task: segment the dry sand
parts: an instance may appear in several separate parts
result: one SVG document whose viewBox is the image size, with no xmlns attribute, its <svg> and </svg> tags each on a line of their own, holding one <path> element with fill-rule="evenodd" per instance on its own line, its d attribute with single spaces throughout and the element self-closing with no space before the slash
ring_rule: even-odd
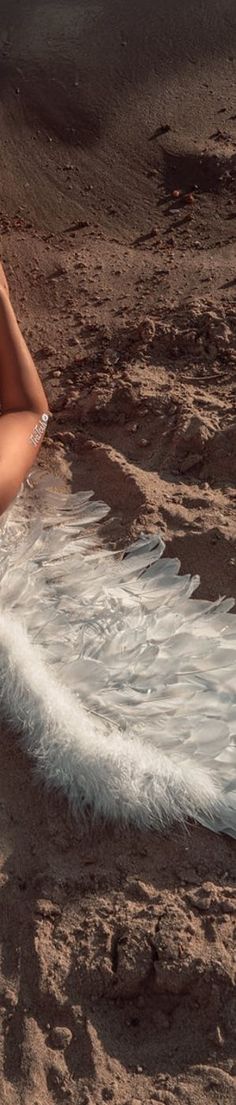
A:
<svg viewBox="0 0 236 1105">
<path fill-rule="evenodd" d="M 49 0 L 2 0 L 0 20 L 0 101 L 1 147 L 0 202 L 1 249 L 19 318 L 46 384 L 54 418 L 40 464 L 58 470 L 74 489 L 91 487 L 112 505 L 112 518 L 104 529 L 104 540 L 121 545 L 144 529 L 158 529 L 167 541 L 169 555 L 179 555 L 183 569 L 201 573 L 201 594 L 212 599 L 223 593 L 236 596 L 235 497 L 236 465 L 235 370 L 236 360 L 235 185 L 236 167 L 236 106 L 235 101 L 236 17 L 234 0 L 193 0 L 185 4 L 175 0 Z M 0 740 L 1 898 L 1 1049 L 0 1100 L 8 1105 L 100 1105 L 108 1100 L 118 1105 L 234 1105 L 236 1088 L 235 899 L 235 844 L 193 826 L 162 839 L 153 834 L 111 832 L 101 827 L 84 831 L 69 820 L 66 805 L 40 791 L 16 743 L 3 733 Z"/>
</svg>

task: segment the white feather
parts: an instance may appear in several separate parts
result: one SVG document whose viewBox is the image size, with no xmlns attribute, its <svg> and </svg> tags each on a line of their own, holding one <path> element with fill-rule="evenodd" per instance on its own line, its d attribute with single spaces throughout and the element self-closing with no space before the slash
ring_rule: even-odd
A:
<svg viewBox="0 0 236 1105">
<path fill-rule="evenodd" d="M 88 808 L 108 819 L 160 827 L 192 817 L 214 830 L 236 835 L 236 621 L 229 613 L 233 601 L 204 602 L 191 599 L 199 580 L 179 575 L 180 562 L 161 558 L 165 547 L 158 537 L 143 537 L 122 557 L 103 548 L 90 527 L 107 515 L 108 507 L 92 502 L 92 495 L 64 496 L 46 489 L 45 480 L 38 489 L 40 514 L 32 523 L 31 493 L 24 494 L 2 520 L 0 531 L 1 568 L 0 639 L 0 718 L 18 733 L 46 784 L 63 790 L 75 812 Z"/>
</svg>

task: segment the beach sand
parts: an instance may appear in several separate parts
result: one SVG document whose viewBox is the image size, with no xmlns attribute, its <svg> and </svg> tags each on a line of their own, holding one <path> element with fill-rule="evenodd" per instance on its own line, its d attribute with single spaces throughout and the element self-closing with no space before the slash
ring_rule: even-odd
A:
<svg viewBox="0 0 236 1105">
<path fill-rule="evenodd" d="M 44 381 L 54 416 L 40 459 L 41 470 L 55 470 L 75 490 L 91 488 L 111 505 L 111 519 L 104 528 L 104 541 L 120 548 L 144 530 L 161 532 L 169 555 L 180 557 L 182 569 L 201 576 L 199 595 L 215 600 L 221 594 L 236 596 L 235 493 L 236 465 L 235 375 L 236 357 L 235 183 L 236 173 L 236 16 L 234 0 L 191 0 L 187 5 L 176 0 L 49 0 L 2 0 L 0 19 L 0 114 L 1 136 L 0 209 L 1 250 L 17 314 Z M 164 836 L 74 825 L 64 802 L 41 791 L 16 740 L 2 732 L 0 740 L 1 974 L 1 1019 L 0 1098 L 7 1105 L 101 1105 L 234 1105 L 236 1085 L 235 910 L 235 843 L 194 826 Z"/>
</svg>

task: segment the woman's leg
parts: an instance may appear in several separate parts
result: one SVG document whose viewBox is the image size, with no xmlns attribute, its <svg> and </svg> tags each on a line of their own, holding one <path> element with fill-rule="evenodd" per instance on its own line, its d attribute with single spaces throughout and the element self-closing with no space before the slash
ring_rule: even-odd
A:
<svg viewBox="0 0 236 1105">
<path fill-rule="evenodd" d="M 0 267 L 0 402 L 2 413 L 0 420 L 0 514 L 4 511 L 15 496 L 22 482 L 28 474 L 38 454 L 45 432 L 49 415 L 47 399 L 32 358 L 19 328 L 10 299 L 3 271 Z"/>
<path fill-rule="evenodd" d="M 0 279 L 0 403 L 3 413 L 19 410 L 32 409 L 40 413 L 48 409 L 46 397 L 35 366 L 19 327 L 8 293 Z"/>
</svg>

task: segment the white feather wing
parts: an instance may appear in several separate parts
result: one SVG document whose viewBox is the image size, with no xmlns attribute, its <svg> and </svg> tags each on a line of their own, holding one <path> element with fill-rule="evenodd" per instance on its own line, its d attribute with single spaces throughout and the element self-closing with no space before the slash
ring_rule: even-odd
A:
<svg viewBox="0 0 236 1105">
<path fill-rule="evenodd" d="M 106 816 L 127 818 L 145 824 L 161 824 L 192 815 L 211 827 L 236 835 L 236 621 L 229 613 L 233 603 L 229 600 L 209 603 L 191 599 L 199 579 L 179 575 L 180 562 L 163 558 L 164 545 L 157 536 L 143 537 L 122 556 L 106 551 L 99 543 L 93 527 L 109 513 L 106 505 L 92 502 L 92 494 L 67 496 L 48 490 L 44 481 L 38 489 L 40 513 L 33 524 L 30 497 L 22 497 L 2 522 L 0 534 L 1 576 L 0 656 L 4 672 L 5 698 L 1 690 L 2 717 L 21 729 L 26 744 L 47 781 L 63 787 L 76 809 L 88 804 Z M 6 683 L 10 690 L 6 707 Z M 66 720 L 61 731 L 62 712 Z"/>
</svg>

